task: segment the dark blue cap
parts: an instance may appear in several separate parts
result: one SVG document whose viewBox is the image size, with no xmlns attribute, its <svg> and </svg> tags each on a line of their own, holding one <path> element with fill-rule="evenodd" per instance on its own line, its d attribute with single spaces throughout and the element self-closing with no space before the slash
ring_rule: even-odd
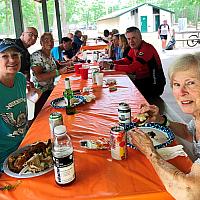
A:
<svg viewBox="0 0 200 200">
<path fill-rule="evenodd" d="M 22 52 L 23 50 L 23 49 L 19 47 L 19 46 L 15 44 L 15 42 L 10 39 L 2 39 L 4 40 L 0 41 L 0 53 L 5 51 L 6 50 L 10 48 L 15 48 L 17 51 Z"/>
</svg>

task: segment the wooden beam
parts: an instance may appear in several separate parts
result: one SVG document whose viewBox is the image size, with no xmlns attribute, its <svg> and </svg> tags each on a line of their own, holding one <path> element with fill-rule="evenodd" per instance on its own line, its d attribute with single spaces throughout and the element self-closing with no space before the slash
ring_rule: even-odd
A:
<svg viewBox="0 0 200 200">
<path fill-rule="evenodd" d="M 42 3 L 42 10 L 43 16 L 44 26 L 44 30 L 45 32 L 49 32 L 49 27 L 48 18 L 48 14 L 47 9 L 46 0 L 40 0 Z"/>
<path fill-rule="evenodd" d="M 23 18 L 21 6 L 21 0 L 11 0 L 12 6 L 12 10 L 14 19 L 14 23 L 15 29 L 16 37 L 19 38 L 24 29 L 23 20 Z"/>
<path fill-rule="evenodd" d="M 54 0 L 55 2 L 55 9 L 56 13 L 57 27 L 58 31 L 59 43 L 60 43 L 62 38 L 61 23 L 60 17 L 59 4 L 59 0 Z"/>
</svg>

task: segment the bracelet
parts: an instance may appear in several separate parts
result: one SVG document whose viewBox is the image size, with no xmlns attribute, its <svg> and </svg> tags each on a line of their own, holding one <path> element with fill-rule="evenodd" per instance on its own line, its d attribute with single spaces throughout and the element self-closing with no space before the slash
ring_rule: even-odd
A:
<svg viewBox="0 0 200 200">
<path fill-rule="evenodd" d="M 161 124 L 159 125 L 166 126 L 168 127 L 170 125 L 170 121 L 167 119 L 166 115 L 162 115 L 163 119 L 164 117 L 164 122 Z"/>
<path fill-rule="evenodd" d="M 55 69 L 56 73 L 56 77 L 60 75 L 59 70 L 57 69 Z"/>
</svg>

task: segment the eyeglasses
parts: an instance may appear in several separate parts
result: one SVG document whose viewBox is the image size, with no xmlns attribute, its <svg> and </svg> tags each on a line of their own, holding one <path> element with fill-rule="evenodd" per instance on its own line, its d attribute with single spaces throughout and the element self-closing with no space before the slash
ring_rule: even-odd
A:
<svg viewBox="0 0 200 200">
<path fill-rule="evenodd" d="M 10 59 L 19 59 L 21 55 L 19 52 L 13 52 L 11 53 L 1 53 L 0 55 L 0 59 L 4 60 L 5 61 L 9 60 Z"/>
<path fill-rule="evenodd" d="M 39 38 L 38 37 L 38 35 L 31 32 L 24 32 L 27 33 L 29 37 Z"/>
</svg>

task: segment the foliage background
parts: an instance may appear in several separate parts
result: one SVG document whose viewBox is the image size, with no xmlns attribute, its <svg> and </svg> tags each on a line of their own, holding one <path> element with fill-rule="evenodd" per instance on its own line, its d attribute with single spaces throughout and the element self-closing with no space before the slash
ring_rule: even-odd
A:
<svg viewBox="0 0 200 200">
<path fill-rule="evenodd" d="M 142 3 L 150 3 L 163 8 L 168 9 L 175 12 L 176 22 L 179 17 L 187 17 L 188 24 L 195 25 L 199 21 L 200 5 L 200 0 L 58 0 L 60 4 L 61 17 L 62 25 L 63 30 L 66 31 L 70 28 L 86 28 L 91 29 L 95 28 L 96 20 L 101 17 L 114 11 L 132 6 L 136 6 Z M 36 26 L 41 33 L 43 30 L 42 7 L 41 4 L 32 0 L 21 0 L 23 16 L 24 26 Z M 11 0 L 0 0 L 0 34 L 9 35 L 14 33 L 14 28 L 12 12 Z M 56 27 L 54 7 L 54 0 L 48 0 L 47 3 L 49 26 L 50 24 L 50 30 Z"/>
</svg>

